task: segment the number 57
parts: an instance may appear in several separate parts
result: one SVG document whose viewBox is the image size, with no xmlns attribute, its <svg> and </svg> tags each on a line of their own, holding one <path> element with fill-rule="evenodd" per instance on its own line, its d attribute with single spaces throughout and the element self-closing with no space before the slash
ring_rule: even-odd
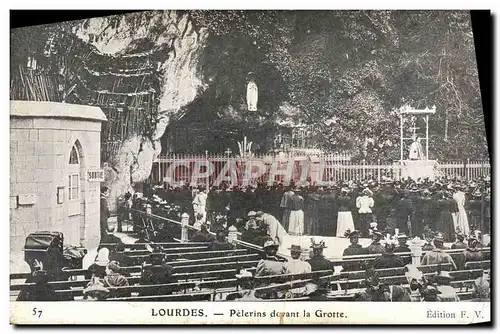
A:
<svg viewBox="0 0 500 334">
<path fill-rule="evenodd" d="M 42 314 L 42 310 L 37 310 L 37 308 L 33 308 L 33 312 L 32 315 L 35 316 L 37 315 L 38 312 L 38 318 L 40 318 Z"/>
</svg>

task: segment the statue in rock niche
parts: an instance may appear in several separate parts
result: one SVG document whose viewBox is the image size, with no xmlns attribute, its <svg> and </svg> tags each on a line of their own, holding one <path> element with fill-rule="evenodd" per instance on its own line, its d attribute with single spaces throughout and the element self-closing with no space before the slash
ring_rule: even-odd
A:
<svg viewBox="0 0 500 334">
<path fill-rule="evenodd" d="M 258 93 L 258 88 L 256 82 L 255 74 L 253 72 L 249 72 L 247 76 L 247 82 L 248 80 L 247 89 L 247 94 L 246 98 L 247 102 L 247 106 L 249 111 L 257 111 Z"/>
</svg>

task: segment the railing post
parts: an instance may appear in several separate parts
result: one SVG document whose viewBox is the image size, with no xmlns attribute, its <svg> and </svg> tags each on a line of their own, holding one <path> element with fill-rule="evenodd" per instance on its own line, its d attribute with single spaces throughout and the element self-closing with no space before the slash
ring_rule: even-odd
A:
<svg viewBox="0 0 500 334">
<path fill-rule="evenodd" d="M 422 240 L 418 237 L 417 237 L 412 240 L 410 244 L 410 248 L 412 255 L 411 254 L 412 260 L 412 264 L 416 266 L 420 266 L 422 253 Z"/>
<path fill-rule="evenodd" d="M 471 178 L 470 167 L 470 160 L 468 157 L 466 165 L 466 179 L 468 182 Z"/>
<path fill-rule="evenodd" d="M 189 231 L 188 227 L 189 223 L 189 216 L 187 213 L 183 213 L 181 217 L 181 243 L 185 243 L 189 241 Z"/>
<path fill-rule="evenodd" d="M 228 242 L 230 243 L 234 243 L 235 240 L 238 240 L 238 236 L 237 232 L 238 232 L 237 228 L 233 225 L 228 228 Z"/>
<path fill-rule="evenodd" d="M 381 170 L 380 159 L 377 160 L 378 170 L 378 184 L 380 184 L 381 178 Z"/>
</svg>

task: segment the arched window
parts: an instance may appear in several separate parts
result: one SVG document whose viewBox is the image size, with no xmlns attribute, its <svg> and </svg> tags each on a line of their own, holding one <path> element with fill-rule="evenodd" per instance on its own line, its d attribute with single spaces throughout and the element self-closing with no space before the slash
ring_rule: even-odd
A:
<svg viewBox="0 0 500 334">
<path fill-rule="evenodd" d="M 80 161 L 78 152 L 77 147 L 73 145 L 70 155 L 68 169 L 68 189 L 69 211 L 69 216 L 80 214 Z"/>
<path fill-rule="evenodd" d="M 79 163 L 78 153 L 76 148 L 77 147 L 73 146 L 71 152 L 69 162 L 70 165 L 78 165 Z"/>
</svg>

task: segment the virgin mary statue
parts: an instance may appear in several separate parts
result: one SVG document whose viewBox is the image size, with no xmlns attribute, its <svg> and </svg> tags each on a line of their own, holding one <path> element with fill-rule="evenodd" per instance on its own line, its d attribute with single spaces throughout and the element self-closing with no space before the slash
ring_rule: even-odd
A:
<svg viewBox="0 0 500 334">
<path fill-rule="evenodd" d="M 258 93 L 258 89 L 256 84 L 255 81 L 253 72 L 250 72 L 248 75 L 247 94 L 246 98 L 247 102 L 247 106 L 249 111 L 257 111 Z"/>
</svg>

